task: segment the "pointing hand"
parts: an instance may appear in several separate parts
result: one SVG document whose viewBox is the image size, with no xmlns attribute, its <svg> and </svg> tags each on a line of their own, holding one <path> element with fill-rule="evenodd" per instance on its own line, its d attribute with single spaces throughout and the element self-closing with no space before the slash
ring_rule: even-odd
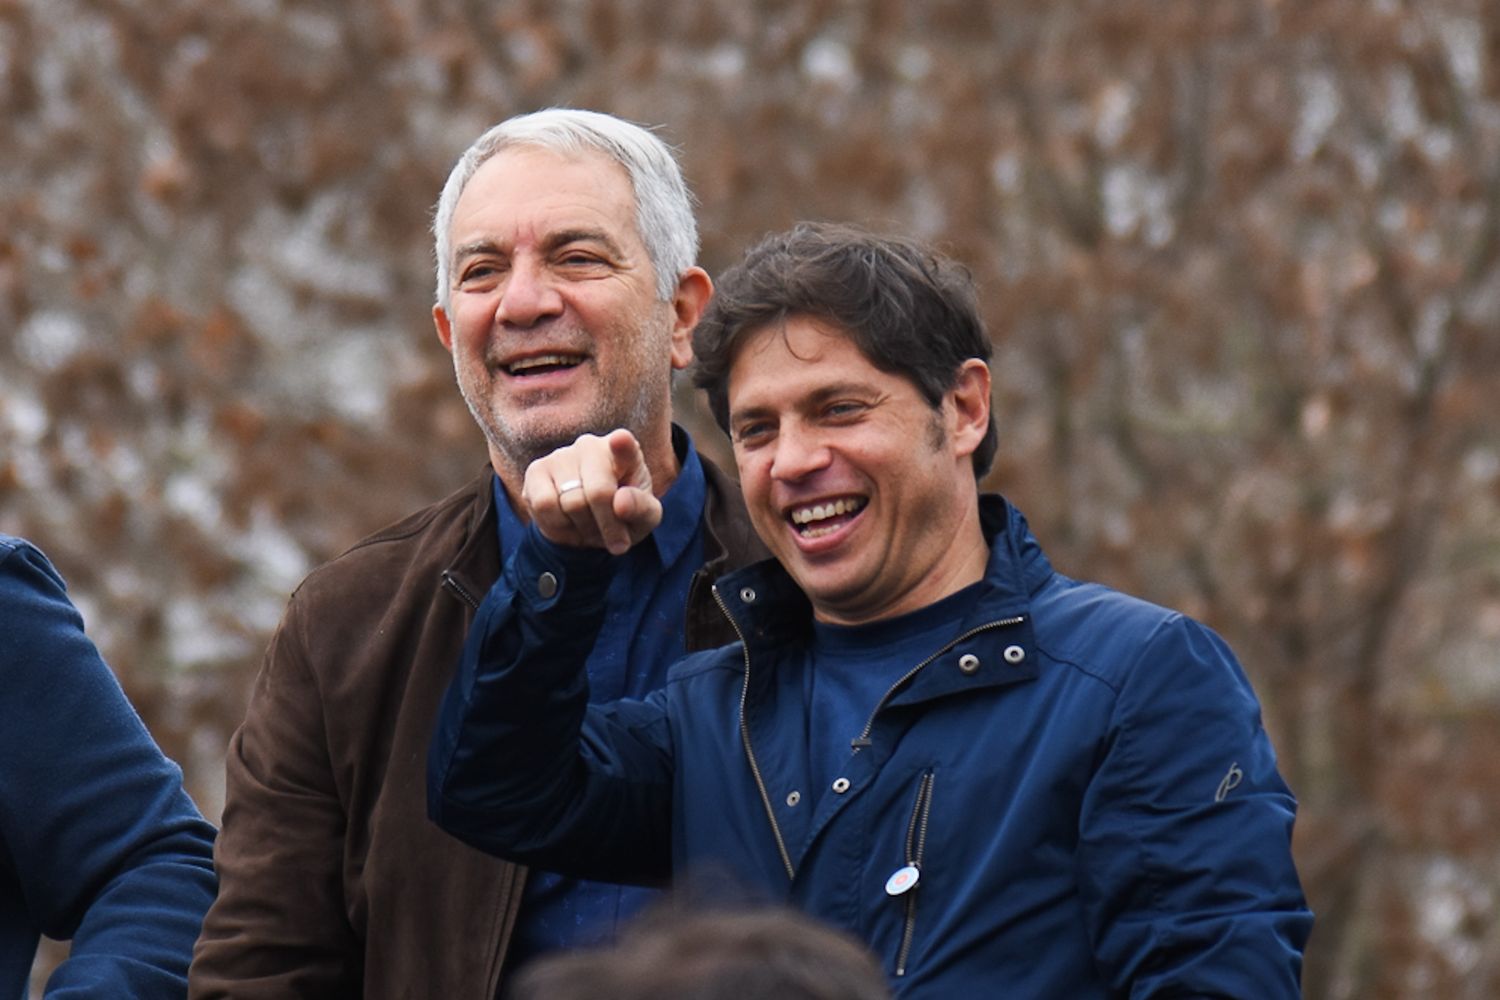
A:
<svg viewBox="0 0 1500 1000">
<path fill-rule="evenodd" d="M 620 555 L 649 534 L 662 519 L 662 506 L 652 491 L 651 477 L 638 441 L 629 430 L 618 429 L 602 437 L 584 433 L 574 443 L 532 463 L 526 474 L 521 495 L 533 520 L 544 537 L 555 543 L 577 547 L 599 547 Z"/>
</svg>

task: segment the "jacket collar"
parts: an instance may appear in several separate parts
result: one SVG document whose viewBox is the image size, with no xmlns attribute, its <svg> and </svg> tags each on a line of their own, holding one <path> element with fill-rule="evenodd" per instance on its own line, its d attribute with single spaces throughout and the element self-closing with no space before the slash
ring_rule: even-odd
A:
<svg viewBox="0 0 1500 1000">
<path fill-rule="evenodd" d="M 721 613 L 712 595 L 712 585 L 720 576 L 764 559 L 770 554 L 751 527 L 741 491 L 733 480 L 700 452 L 699 457 L 704 475 L 703 534 L 702 538 L 704 564 L 694 575 L 690 584 L 684 623 L 684 637 L 687 650 L 692 651 L 714 648 L 735 642 L 736 637 L 732 623 Z"/>
<path fill-rule="evenodd" d="M 981 528 L 992 551 L 986 572 L 986 579 L 1007 589 L 1012 596 L 1019 598 L 1034 595 L 1054 573 L 1052 566 L 1030 530 L 1024 515 L 999 494 L 986 494 L 979 497 Z"/>
<path fill-rule="evenodd" d="M 973 688 L 1006 685 L 1036 677 L 1036 652 L 1031 620 L 1031 597 L 1054 572 L 1019 511 L 1000 495 L 980 496 L 981 526 L 991 550 L 981 592 L 969 614 L 955 627 L 951 644 L 940 649 L 886 704 L 890 706 L 913 703 Z M 810 641 L 812 614 L 810 602 L 779 563 L 771 558 L 722 578 L 714 589 L 753 658 L 790 644 Z M 759 671 L 751 696 L 771 680 L 769 671 Z"/>
<path fill-rule="evenodd" d="M 705 454 L 699 452 L 705 480 L 704 518 L 707 530 L 704 539 L 704 559 L 717 573 L 736 570 L 769 558 L 770 553 L 751 526 L 741 490 L 736 482 Z"/>
<path fill-rule="evenodd" d="M 498 533 L 498 522 L 492 483 L 494 472 L 487 462 L 482 471 L 464 491 L 469 495 L 468 516 L 463 534 L 441 577 L 447 588 L 475 608 L 501 573 L 501 558 L 495 539 Z"/>
</svg>

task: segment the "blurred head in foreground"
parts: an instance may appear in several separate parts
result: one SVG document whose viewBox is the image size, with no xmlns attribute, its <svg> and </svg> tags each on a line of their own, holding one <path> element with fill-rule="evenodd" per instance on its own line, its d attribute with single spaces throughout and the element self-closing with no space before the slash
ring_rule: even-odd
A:
<svg viewBox="0 0 1500 1000">
<path fill-rule="evenodd" d="M 611 947 L 550 956 L 521 971 L 509 1000 L 888 1000 L 890 994 L 881 968 L 856 939 L 794 911 L 770 908 L 747 911 L 688 911 L 665 909 L 651 912 L 634 924 Z"/>
</svg>

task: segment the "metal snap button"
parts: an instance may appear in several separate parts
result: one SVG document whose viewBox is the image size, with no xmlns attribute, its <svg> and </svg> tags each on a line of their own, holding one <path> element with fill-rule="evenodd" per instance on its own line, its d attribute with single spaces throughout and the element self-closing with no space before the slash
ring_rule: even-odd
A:
<svg viewBox="0 0 1500 1000">
<path fill-rule="evenodd" d="M 550 598 L 555 595 L 558 589 L 558 581 L 555 575 L 550 572 L 544 572 L 537 578 L 537 590 L 540 596 L 545 599 Z"/>
<path fill-rule="evenodd" d="M 801 796 L 799 791 L 793 790 L 786 796 L 786 804 L 790 807 L 795 807 L 800 802 Z"/>
<path fill-rule="evenodd" d="M 838 794 L 842 794 L 847 791 L 850 786 L 850 781 L 845 777 L 838 777 L 832 784 L 832 790 Z"/>
<path fill-rule="evenodd" d="M 740 599 L 747 604 L 752 604 L 757 600 L 757 595 L 754 589 L 750 587 L 743 587 L 739 593 Z"/>
<path fill-rule="evenodd" d="M 980 664 L 979 658 L 973 654 L 963 654 L 958 661 L 958 666 L 961 672 L 967 675 L 971 675 L 978 671 Z"/>
<path fill-rule="evenodd" d="M 1024 648 L 1018 645 L 1011 645 L 1006 647 L 1003 653 L 1004 659 L 1009 663 L 1013 665 L 1019 664 L 1025 659 L 1026 655 Z"/>
</svg>

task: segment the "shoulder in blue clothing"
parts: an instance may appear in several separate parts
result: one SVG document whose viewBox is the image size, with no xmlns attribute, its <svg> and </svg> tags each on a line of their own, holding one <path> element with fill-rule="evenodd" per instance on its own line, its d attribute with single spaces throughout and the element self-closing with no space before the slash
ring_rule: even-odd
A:
<svg viewBox="0 0 1500 1000">
<path fill-rule="evenodd" d="M 738 674 L 744 671 L 743 647 L 739 642 L 729 645 L 689 654 L 676 662 L 669 671 L 667 678 L 667 684 L 679 682 L 710 672 L 721 671 Z"/>
<path fill-rule="evenodd" d="M 1034 626 L 1038 647 L 1054 660 L 1071 665 L 1112 685 L 1119 683 L 1153 641 L 1171 628 L 1197 625 L 1181 613 L 1100 584 L 1075 580 L 1058 573 L 1033 599 Z"/>
</svg>

